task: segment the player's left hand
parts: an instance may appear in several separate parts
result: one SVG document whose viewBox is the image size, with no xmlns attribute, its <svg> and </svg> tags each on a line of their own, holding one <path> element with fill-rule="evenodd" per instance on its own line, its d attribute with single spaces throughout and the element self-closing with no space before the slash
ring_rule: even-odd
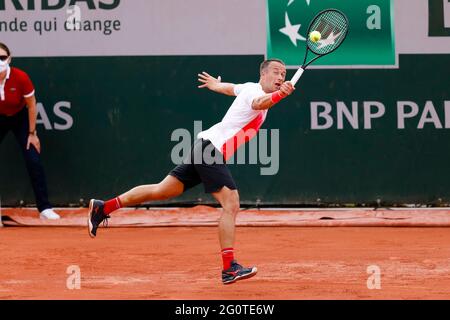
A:
<svg viewBox="0 0 450 320">
<path fill-rule="evenodd" d="M 285 97 L 292 94 L 295 89 L 295 88 L 290 81 L 286 81 L 281 85 L 280 90 L 281 94 Z"/>
<path fill-rule="evenodd" d="M 198 88 L 205 88 L 205 87 L 211 90 L 214 90 L 217 85 L 221 82 L 221 77 L 216 78 L 212 76 L 205 72 L 200 73 L 202 74 L 198 74 L 198 81 L 204 84 L 198 86 Z"/>
<path fill-rule="evenodd" d="M 41 149 L 40 146 L 40 141 L 37 135 L 31 135 L 31 133 L 28 137 L 27 146 L 27 150 L 29 150 L 31 144 L 32 145 L 36 148 L 36 149 L 39 154 Z"/>
</svg>

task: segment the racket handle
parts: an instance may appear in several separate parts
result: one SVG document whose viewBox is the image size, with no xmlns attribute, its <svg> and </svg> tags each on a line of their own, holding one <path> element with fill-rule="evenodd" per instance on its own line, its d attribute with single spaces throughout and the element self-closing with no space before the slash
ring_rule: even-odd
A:
<svg viewBox="0 0 450 320">
<path fill-rule="evenodd" d="M 294 87 L 295 85 L 301 76 L 303 74 L 304 70 L 301 66 L 297 71 L 292 78 L 290 82 L 291 82 Z"/>
</svg>

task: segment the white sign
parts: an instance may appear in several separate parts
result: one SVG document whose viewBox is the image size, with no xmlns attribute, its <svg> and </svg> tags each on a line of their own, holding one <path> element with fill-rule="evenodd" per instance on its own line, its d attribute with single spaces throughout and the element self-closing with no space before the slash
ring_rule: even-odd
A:
<svg viewBox="0 0 450 320">
<path fill-rule="evenodd" d="M 17 57 L 69 56 L 164 55 L 213 55 L 260 54 L 264 52 L 265 32 L 265 13 L 264 0 L 230 0 L 226 1 L 212 0 L 91 0 L 0 0 L 0 42 L 5 42 Z"/>
</svg>

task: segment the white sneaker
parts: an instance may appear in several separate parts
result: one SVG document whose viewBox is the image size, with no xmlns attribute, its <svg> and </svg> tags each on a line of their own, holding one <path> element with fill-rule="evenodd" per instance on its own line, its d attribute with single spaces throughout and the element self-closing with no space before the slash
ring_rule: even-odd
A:
<svg viewBox="0 0 450 320">
<path fill-rule="evenodd" d="M 46 209 L 40 213 L 40 219 L 47 220 L 55 220 L 60 219 L 60 216 L 52 209 Z"/>
</svg>

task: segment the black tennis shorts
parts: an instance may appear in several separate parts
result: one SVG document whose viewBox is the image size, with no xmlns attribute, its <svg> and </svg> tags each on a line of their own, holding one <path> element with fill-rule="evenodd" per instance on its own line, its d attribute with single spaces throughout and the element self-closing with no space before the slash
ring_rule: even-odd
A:
<svg viewBox="0 0 450 320">
<path fill-rule="evenodd" d="M 198 139 L 193 143 L 190 153 L 183 161 L 183 163 L 177 166 L 169 172 L 169 175 L 174 176 L 184 184 L 184 191 L 185 191 L 203 182 L 206 193 L 212 193 L 220 191 L 225 186 L 232 190 L 236 190 L 237 188 L 229 168 L 228 168 L 221 152 L 215 148 L 209 140 Z"/>
</svg>

